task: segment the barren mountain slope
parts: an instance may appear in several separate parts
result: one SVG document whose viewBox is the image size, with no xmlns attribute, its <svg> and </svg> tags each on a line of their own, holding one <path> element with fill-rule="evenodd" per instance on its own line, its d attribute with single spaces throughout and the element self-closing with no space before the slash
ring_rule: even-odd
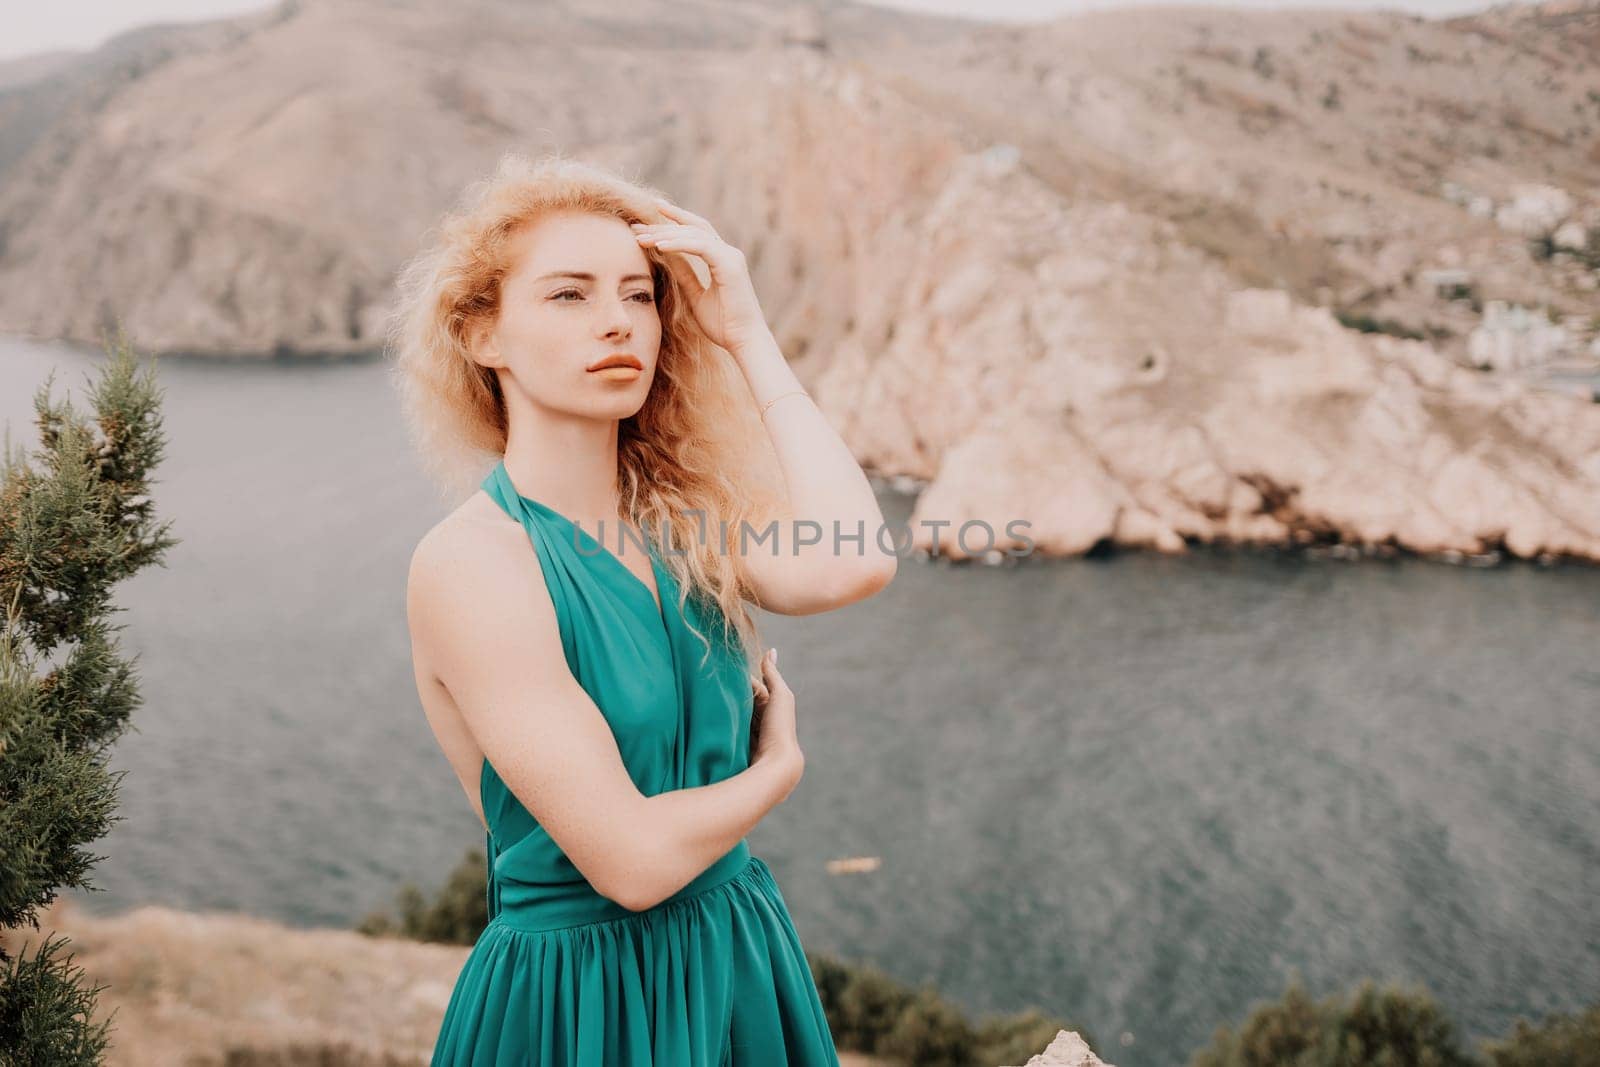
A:
<svg viewBox="0 0 1600 1067">
<path fill-rule="evenodd" d="M 1021 28 L 924 18 L 852 4 L 645 3 L 615 17 L 487 0 L 444 6 L 322 0 L 187 33 L 138 76 L 84 92 L 0 179 L 0 329 L 89 340 L 118 317 L 145 349 L 247 354 L 368 350 L 380 343 L 393 273 L 451 197 L 506 149 L 557 150 L 613 164 L 670 190 L 746 250 L 780 340 L 866 464 L 933 483 L 918 517 L 1032 521 L 1028 535 L 1047 551 L 1076 552 L 1107 540 L 1176 550 L 1200 540 L 1389 542 L 1418 550 L 1600 556 L 1600 408 L 1465 368 L 1477 354 L 1582 353 L 1599 310 L 1600 6 L 1521 9 L 1435 22 L 1388 13 L 1251 13 L 1213 8 L 1131 9 Z M 1542 305 L 1566 325 L 1531 330 L 1496 303 Z"/>
</svg>

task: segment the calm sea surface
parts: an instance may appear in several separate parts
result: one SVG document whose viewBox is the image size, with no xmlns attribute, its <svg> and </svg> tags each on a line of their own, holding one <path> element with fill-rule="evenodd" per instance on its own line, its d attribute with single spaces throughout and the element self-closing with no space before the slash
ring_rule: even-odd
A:
<svg viewBox="0 0 1600 1067">
<path fill-rule="evenodd" d="M 823 617 L 762 619 L 797 694 L 808 769 L 799 789 L 750 836 L 775 871 L 807 949 L 877 964 L 906 983 L 930 982 L 973 1015 L 1037 1005 L 1085 1029 L 1119 1067 L 1179 1065 L 1221 1022 L 1242 1020 L 1254 1000 L 1277 997 L 1293 967 L 1317 996 L 1371 978 L 1426 985 L 1471 1038 L 1505 1031 L 1515 1016 L 1586 1007 L 1600 998 L 1600 567 L 1456 567 L 1420 561 L 1315 561 L 1265 553 L 1197 553 L 1181 560 L 1134 554 L 998 568 L 905 562 L 885 594 Z M 379 362 L 297 366 L 160 360 L 169 451 L 154 492 L 182 545 L 119 589 L 123 648 L 137 656 L 145 704 L 115 751 L 124 820 L 98 845 L 97 894 L 74 894 L 96 913 L 148 902 L 262 914 L 302 925 L 353 925 L 411 879 L 431 891 L 482 833 L 426 725 L 411 678 L 403 583 L 412 546 L 442 512 L 411 457 Z M 32 446 L 31 396 L 48 371 L 82 409 L 99 351 L 0 339 L 0 419 Z M 826 860 L 880 856 L 877 871 L 830 876 Z M 909 515 L 909 499 L 885 495 L 887 518 Z"/>
</svg>

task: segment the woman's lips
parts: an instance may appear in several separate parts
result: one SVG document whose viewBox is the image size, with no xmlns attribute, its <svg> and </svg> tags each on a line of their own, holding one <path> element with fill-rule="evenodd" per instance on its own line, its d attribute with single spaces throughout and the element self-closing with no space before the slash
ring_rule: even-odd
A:
<svg viewBox="0 0 1600 1067">
<path fill-rule="evenodd" d="M 628 383 L 636 380 L 642 375 L 642 362 L 635 353 L 624 351 L 614 351 L 596 361 L 596 365 L 590 367 L 588 372 L 602 377 L 615 383 Z"/>
<path fill-rule="evenodd" d="M 589 369 L 594 370 L 602 369 L 612 365 L 626 365 L 642 369 L 642 363 L 636 355 L 630 352 L 614 352 L 603 357 L 590 364 Z"/>
</svg>

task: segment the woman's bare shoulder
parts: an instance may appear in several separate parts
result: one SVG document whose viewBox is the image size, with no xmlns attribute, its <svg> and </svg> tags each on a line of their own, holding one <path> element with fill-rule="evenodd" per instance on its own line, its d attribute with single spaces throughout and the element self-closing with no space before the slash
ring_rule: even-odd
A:
<svg viewBox="0 0 1600 1067">
<path fill-rule="evenodd" d="M 410 582 L 415 585 L 418 580 L 445 570 L 457 572 L 462 568 L 489 566 L 502 573 L 507 566 L 525 566 L 534 568 L 531 573 L 538 574 L 538 563 L 535 553 L 529 551 L 527 531 L 480 490 L 469 497 L 426 531 L 415 546 L 410 566 Z"/>
</svg>

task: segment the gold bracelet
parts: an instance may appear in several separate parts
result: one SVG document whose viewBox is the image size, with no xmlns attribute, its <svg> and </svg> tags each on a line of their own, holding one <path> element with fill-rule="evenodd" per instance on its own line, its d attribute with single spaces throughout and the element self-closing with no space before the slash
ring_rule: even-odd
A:
<svg viewBox="0 0 1600 1067">
<path fill-rule="evenodd" d="M 764 420 L 766 416 L 768 409 L 780 400 L 793 395 L 809 395 L 805 389 L 798 389 L 783 394 L 769 401 L 761 408 L 760 417 Z"/>
</svg>

